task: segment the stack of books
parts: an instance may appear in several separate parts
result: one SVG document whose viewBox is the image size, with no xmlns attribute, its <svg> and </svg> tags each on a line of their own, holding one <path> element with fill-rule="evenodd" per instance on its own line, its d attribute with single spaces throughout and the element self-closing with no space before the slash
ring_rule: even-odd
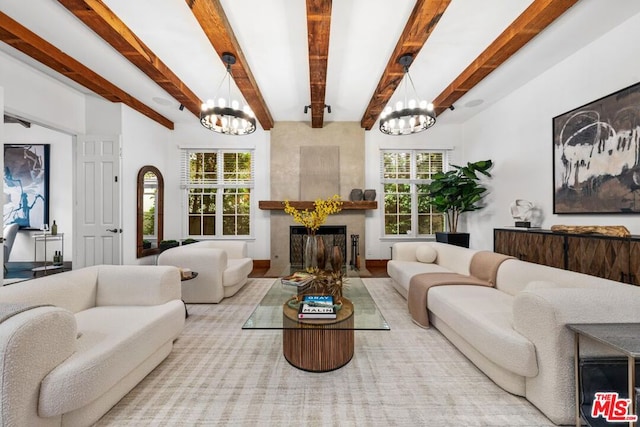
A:
<svg viewBox="0 0 640 427">
<path fill-rule="evenodd" d="M 311 283 L 315 277 L 314 275 L 306 272 L 296 272 L 291 275 L 282 278 L 281 282 L 285 285 L 293 286 L 297 288 L 299 294 L 307 289 L 311 286 Z"/>
<path fill-rule="evenodd" d="M 329 295 L 304 295 L 299 307 L 298 314 L 298 319 L 335 319 L 337 315 L 336 307 L 334 305 L 333 296 Z"/>
</svg>

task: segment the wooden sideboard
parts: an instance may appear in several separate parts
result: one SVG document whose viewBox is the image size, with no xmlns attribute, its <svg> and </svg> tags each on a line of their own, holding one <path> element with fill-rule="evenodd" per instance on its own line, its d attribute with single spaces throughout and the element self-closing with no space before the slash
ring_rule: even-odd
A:
<svg viewBox="0 0 640 427">
<path fill-rule="evenodd" d="M 549 230 L 533 229 L 500 228 L 494 230 L 494 251 L 516 257 L 522 260 L 583 273 L 622 282 L 636 285 L 640 284 L 640 236 L 633 236 L 625 238 L 591 234 L 580 234 L 556 233 Z"/>
</svg>

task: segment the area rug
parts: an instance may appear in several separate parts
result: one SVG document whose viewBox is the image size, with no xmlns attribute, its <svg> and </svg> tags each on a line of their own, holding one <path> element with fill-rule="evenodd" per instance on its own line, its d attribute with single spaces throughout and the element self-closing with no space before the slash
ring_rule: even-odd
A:
<svg viewBox="0 0 640 427">
<path fill-rule="evenodd" d="M 169 357 L 104 416 L 96 426 L 396 426 L 553 426 L 551 422 L 526 400 L 505 392 L 484 375 L 435 329 L 424 330 L 412 323 L 405 300 L 392 288 L 388 278 L 370 278 L 363 281 L 391 327 L 391 331 L 356 331 L 355 357 L 345 367 L 329 373 L 309 373 L 294 368 L 283 358 L 281 331 L 241 330 L 242 325 L 275 279 L 253 279 L 235 296 L 212 305 L 190 304 L 186 326 Z"/>
</svg>

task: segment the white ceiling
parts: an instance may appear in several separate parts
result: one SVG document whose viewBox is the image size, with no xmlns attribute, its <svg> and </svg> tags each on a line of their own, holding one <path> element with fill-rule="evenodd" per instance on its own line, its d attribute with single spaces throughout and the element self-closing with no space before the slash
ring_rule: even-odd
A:
<svg viewBox="0 0 640 427">
<path fill-rule="evenodd" d="M 305 0 L 220 0 L 274 121 L 310 121 L 310 115 L 303 112 L 310 99 Z M 332 114 L 325 114 L 325 121 L 360 121 L 416 0 L 333 0 L 325 101 L 332 107 Z M 457 102 L 455 111 L 446 111 L 437 120 L 442 123 L 460 123 L 490 105 L 578 49 L 640 11 L 640 0 L 581 0 L 547 29 L 501 67 Z M 0 0 L 0 10 L 122 89 L 176 123 L 187 123 L 197 120 L 189 111 L 178 111 L 179 103 L 95 34 L 57 2 L 50 0 Z M 225 68 L 184 0 L 102 0 L 201 100 L 213 97 L 225 73 Z M 533 0 L 453 0 L 409 70 L 419 95 L 427 99 L 435 99 Z M 35 62 L 1 42 L 0 49 L 30 64 Z M 39 69 L 77 88 L 76 84 L 38 64 Z M 481 99 L 483 103 L 473 108 L 465 105 Z"/>
</svg>

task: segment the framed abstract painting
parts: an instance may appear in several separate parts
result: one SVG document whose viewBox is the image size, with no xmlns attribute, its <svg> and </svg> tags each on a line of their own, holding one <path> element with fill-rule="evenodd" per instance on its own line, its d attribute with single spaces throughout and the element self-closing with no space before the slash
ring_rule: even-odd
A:
<svg viewBox="0 0 640 427">
<path fill-rule="evenodd" d="M 640 82 L 553 118 L 553 156 L 554 214 L 593 214 L 640 213 Z"/>
<path fill-rule="evenodd" d="M 4 144 L 4 197 L 3 220 L 4 227 L 15 222 L 25 229 L 42 229 L 44 225 L 49 223 L 49 164 L 50 144 Z"/>
</svg>

